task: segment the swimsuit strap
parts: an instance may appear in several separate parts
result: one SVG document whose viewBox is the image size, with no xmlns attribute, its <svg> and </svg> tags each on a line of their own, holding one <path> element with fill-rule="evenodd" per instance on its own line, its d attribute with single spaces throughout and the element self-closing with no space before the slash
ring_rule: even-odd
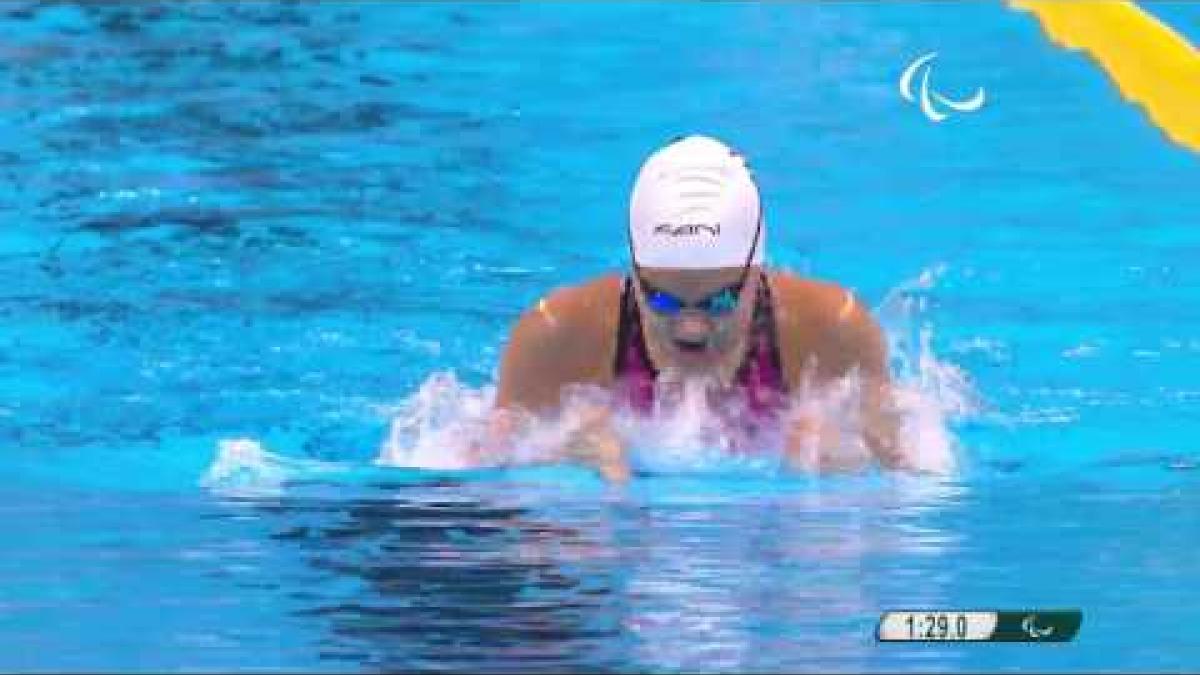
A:
<svg viewBox="0 0 1200 675">
<path fill-rule="evenodd" d="M 613 370 L 618 386 L 624 389 L 623 399 L 627 401 L 637 410 L 647 412 L 653 409 L 654 385 L 658 372 L 649 356 L 645 343 L 639 315 L 630 278 L 626 277 L 624 281 L 619 311 L 618 330 Z"/>
<path fill-rule="evenodd" d="M 657 370 L 650 359 L 645 343 L 631 281 L 627 276 L 624 280 L 619 311 L 617 340 L 615 354 L 614 373 L 618 375 L 626 374 L 631 369 L 648 368 L 657 377 Z"/>
<path fill-rule="evenodd" d="M 756 412 L 763 413 L 779 405 L 787 388 L 782 369 L 777 328 L 772 297 L 766 274 L 762 273 L 760 278 L 750 339 L 743 361 L 735 376 L 735 382 L 745 390 L 748 404 Z"/>
</svg>

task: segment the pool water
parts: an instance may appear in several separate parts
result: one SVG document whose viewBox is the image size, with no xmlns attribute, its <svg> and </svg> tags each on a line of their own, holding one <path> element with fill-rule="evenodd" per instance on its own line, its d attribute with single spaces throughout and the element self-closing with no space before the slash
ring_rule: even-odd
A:
<svg viewBox="0 0 1200 675">
<path fill-rule="evenodd" d="M 1192 670 L 1200 663 L 1194 534 L 1200 531 L 1200 273 L 1197 269 L 1200 164 L 1120 96 L 1094 62 L 1047 42 L 1034 18 L 997 3 L 887 3 L 645 4 L 125 3 L 12 2 L 0 7 L 0 201 L 8 214 L 0 235 L 0 464 L 7 479 L 0 489 L 0 670 L 113 670 L 787 671 Z M 881 315 L 895 349 L 897 377 L 913 395 L 911 439 L 921 453 L 952 458 L 953 469 L 929 476 L 795 476 L 767 468 L 693 462 L 612 487 L 582 468 L 466 469 L 452 461 L 457 432 L 487 409 L 507 331 L 518 314 L 550 289 L 623 268 L 626 194 L 642 158 L 665 140 L 690 131 L 720 136 L 749 156 L 767 200 L 769 263 L 851 287 Z M 1081 608 L 1082 630 L 1073 644 L 912 645 L 876 643 L 875 626 L 884 609 Z M 931 80 L 949 98 L 987 90 L 984 108 L 932 124 L 896 88 L 904 66 L 930 50 L 940 53 Z M 1150 9 L 1197 43 L 1200 7 L 1158 2 Z"/>
</svg>

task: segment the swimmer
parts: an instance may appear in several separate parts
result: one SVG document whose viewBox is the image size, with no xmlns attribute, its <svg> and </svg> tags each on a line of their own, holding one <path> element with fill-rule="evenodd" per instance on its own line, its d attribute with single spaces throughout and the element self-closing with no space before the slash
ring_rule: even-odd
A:
<svg viewBox="0 0 1200 675">
<path fill-rule="evenodd" d="M 630 474 L 625 442 L 613 427 L 612 414 L 620 406 L 648 415 L 663 405 L 667 382 L 703 388 L 712 410 L 735 409 L 744 420 L 782 425 L 785 458 L 793 468 L 810 471 L 837 468 L 837 428 L 825 420 L 787 410 L 789 396 L 801 391 L 813 393 L 854 373 L 861 379 L 861 439 L 881 466 L 892 469 L 911 469 L 899 445 L 882 331 L 865 307 L 846 288 L 765 268 L 766 226 L 758 188 L 743 156 L 715 139 L 695 135 L 676 140 L 655 152 L 643 163 L 632 190 L 629 207 L 630 270 L 624 275 L 610 275 L 551 292 L 522 315 L 511 332 L 501 363 L 492 428 L 492 448 L 501 448 L 524 420 L 551 417 L 560 413 L 571 388 L 590 385 L 611 394 L 607 401 L 594 403 L 580 414 L 558 457 L 589 463 L 610 481 L 624 481 Z"/>
</svg>

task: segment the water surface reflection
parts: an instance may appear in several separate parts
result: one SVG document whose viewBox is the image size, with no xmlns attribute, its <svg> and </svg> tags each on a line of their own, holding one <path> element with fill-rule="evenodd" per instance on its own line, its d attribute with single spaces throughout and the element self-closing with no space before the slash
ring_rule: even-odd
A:
<svg viewBox="0 0 1200 675">
<path fill-rule="evenodd" d="M 277 501 L 251 505 L 273 531 L 269 538 L 301 558 L 306 571 L 288 593 L 301 605 L 296 614 L 323 624 L 322 660 L 371 669 L 506 670 L 758 670 L 817 665 L 840 670 L 866 667 L 875 651 L 874 624 L 880 610 L 880 575 L 895 576 L 897 558 L 938 556 L 956 548 L 956 538 L 912 521 L 924 518 L 930 502 L 881 487 L 874 496 L 776 488 L 757 498 L 706 496 L 662 485 L 657 502 L 628 494 L 566 496 L 560 491 L 537 492 L 526 485 L 442 482 L 435 485 L 375 485 L 347 498 L 315 498 L 297 493 Z M 914 594 L 936 605 L 945 591 L 936 575 L 925 575 Z"/>
</svg>

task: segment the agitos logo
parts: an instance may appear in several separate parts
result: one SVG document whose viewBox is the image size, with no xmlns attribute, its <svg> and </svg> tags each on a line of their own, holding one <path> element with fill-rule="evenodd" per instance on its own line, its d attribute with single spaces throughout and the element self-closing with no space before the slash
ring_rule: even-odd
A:
<svg viewBox="0 0 1200 675">
<path fill-rule="evenodd" d="M 937 52 L 930 52 L 916 59 L 904 70 L 898 83 L 901 96 L 910 103 L 918 103 L 923 114 L 931 121 L 937 123 L 946 119 L 949 113 L 942 111 L 949 110 L 961 113 L 977 112 L 985 103 L 985 90 L 980 86 L 971 98 L 959 101 L 952 100 L 933 90 L 930 82 L 933 62 L 938 56 Z M 914 94 L 912 86 L 913 79 L 919 71 L 921 75 L 918 96 Z"/>
<path fill-rule="evenodd" d="M 664 235 L 673 237 L 697 235 L 703 233 L 707 233 L 715 238 L 720 235 L 720 223 L 709 224 L 697 223 L 685 223 L 681 224 L 661 223 L 653 230 L 654 234 Z"/>
</svg>

